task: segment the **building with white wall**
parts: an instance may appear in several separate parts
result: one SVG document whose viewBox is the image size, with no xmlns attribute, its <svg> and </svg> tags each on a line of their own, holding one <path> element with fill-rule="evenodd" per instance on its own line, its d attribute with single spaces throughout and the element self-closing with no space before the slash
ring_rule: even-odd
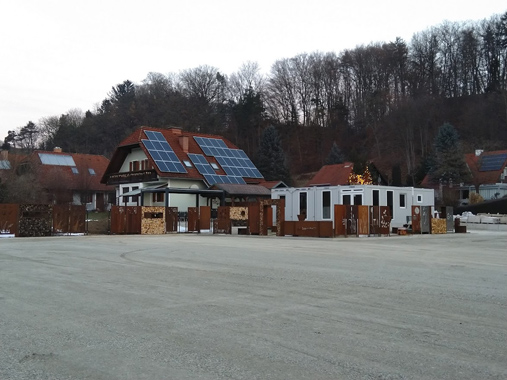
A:
<svg viewBox="0 0 507 380">
<path fill-rule="evenodd" d="M 226 139 L 220 136 L 186 132 L 176 128 L 166 129 L 147 127 L 142 127 L 123 140 L 115 151 L 102 179 L 103 183 L 116 186 L 117 205 L 135 206 L 133 205 L 176 207 L 184 211 L 189 207 L 195 207 L 201 205 L 218 206 L 219 200 L 224 191 L 210 188 L 219 184 L 231 184 L 248 189 L 249 186 L 263 182 L 264 178 L 244 152 Z"/>
<path fill-rule="evenodd" d="M 315 186 L 295 188 L 282 188 L 272 189 L 272 199 L 285 199 L 285 221 L 298 221 L 298 215 L 305 215 L 305 220 L 312 221 L 319 221 L 334 220 L 334 204 L 349 205 L 389 206 L 392 218 L 391 226 L 400 227 L 410 221 L 412 205 L 427 206 L 434 206 L 434 190 L 410 187 L 401 187 L 370 185 L 345 185 L 343 186 Z"/>
</svg>

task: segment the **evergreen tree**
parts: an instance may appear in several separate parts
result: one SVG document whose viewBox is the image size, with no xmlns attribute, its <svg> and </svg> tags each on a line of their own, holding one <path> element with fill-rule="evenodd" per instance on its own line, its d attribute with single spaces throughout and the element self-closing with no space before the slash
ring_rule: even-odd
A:
<svg viewBox="0 0 507 380">
<path fill-rule="evenodd" d="M 337 142 L 333 142 L 333 144 L 329 153 L 328 157 L 325 163 L 329 165 L 334 164 L 340 164 L 344 162 L 344 158 L 343 154 L 341 150 L 336 143 Z"/>
<path fill-rule="evenodd" d="M 260 143 L 256 161 L 257 167 L 266 180 L 281 180 L 288 184 L 290 183 L 290 174 L 286 164 L 286 157 L 281 144 L 281 140 L 277 131 L 274 126 L 268 126 L 263 132 Z"/>
<path fill-rule="evenodd" d="M 435 161 L 431 171 L 431 179 L 435 182 L 440 182 L 446 184 L 458 184 L 466 180 L 469 174 L 468 171 L 461 148 L 459 136 L 455 128 L 450 123 L 445 123 L 440 127 L 434 142 Z"/>
</svg>

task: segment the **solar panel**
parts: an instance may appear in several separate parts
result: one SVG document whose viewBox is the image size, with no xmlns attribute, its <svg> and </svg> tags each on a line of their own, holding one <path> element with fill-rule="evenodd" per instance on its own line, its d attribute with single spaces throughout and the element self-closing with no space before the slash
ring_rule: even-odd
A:
<svg viewBox="0 0 507 380">
<path fill-rule="evenodd" d="M 161 132 L 151 131 L 144 131 L 148 139 L 141 140 L 153 160 L 161 172 L 180 173 L 187 173 L 187 172 L 183 165 Z"/>
<path fill-rule="evenodd" d="M 500 170 L 507 159 L 507 154 L 498 154 L 494 155 L 486 155 L 481 157 L 481 165 L 479 170 L 482 171 L 493 171 Z"/>
<path fill-rule="evenodd" d="M 218 175 L 214 175 L 206 174 L 204 176 L 210 187 L 211 186 L 215 184 L 246 184 L 246 183 L 242 177 L 234 176 Z"/>
<path fill-rule="evenodd" d="M 219 139 L 200 137 L 194 137 L 194 139 L 201 148 L 205 155 L 215 157 L 228 176 L 234 176 L 252 178 L 263 178 L 262 174 L 261 174 L 243 150 L 228 148 L 223 140 Z"/>
<path fill-rule="evenodd" d="M 73 166 L 75 167 L 76 165 L 71 155 L 62 155 L 46 153 L 40 153 L 38 154 L 42 164 L 46 165 L 67 166 Z"/>
<path fill-rule="evenodd" d="M 212 175 L 216 174 L 215 171 L 207 161 L 203 155 L 197 154 L 190 154 L 189 152 L 188 156 L 200 174 L 205 175 Z"/>
<path fill-rule="evenodd" d="M 218 175 L 215 170 L 206 159 L 203 155 L 199 154 L 193 154 L 189 153 L 188 156 L 196 168 L 204 177 L 209 186 L 213 185 L 217 183 L 228 183 L 243 184 L 246 182 L 240 176 L 230 175 Z"/>
</svg>

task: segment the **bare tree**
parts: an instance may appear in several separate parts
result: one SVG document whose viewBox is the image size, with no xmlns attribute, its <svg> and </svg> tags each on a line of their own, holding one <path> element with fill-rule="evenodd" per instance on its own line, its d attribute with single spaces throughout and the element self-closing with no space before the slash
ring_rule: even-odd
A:
<svg viewBox="0 0 507 380">
<path fill-rule="evenodd" d="M 204 65 L 196 68 L 183 71 L 178 78 L 183 92 L 186 96 L 195 98 L 206 103 L 211 103 L 215 101 L 218 101 L 222 98 L 226 82 L 226 78 L 215 67 Z"/>
<path fill-rule="evenodd" d="M 237 103 L 241 97 L 250 89 L 256 93 L 263 94 L 265 90 L 265 77 L 260 72 L 260 68 L 257 62 L 248 61 L 242 65 L 238 71 L 230 75 L 228 83 L 228 95 L 229 99 Z"/>
<path fill-rule="evenodd" d="M 60 118 L 57 116 L 48 116 L 50 117 L 45 117 L 39 120 L 38 125 L 39 123 L 41 145 L 42 149 L 47 150 L 52 146 L 56 135 L 60 127 Z"/>
</svg>

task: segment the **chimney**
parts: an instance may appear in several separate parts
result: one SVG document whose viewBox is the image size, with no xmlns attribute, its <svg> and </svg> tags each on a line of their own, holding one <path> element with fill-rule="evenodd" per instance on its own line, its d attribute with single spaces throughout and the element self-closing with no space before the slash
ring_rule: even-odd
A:
<svg viewBox="0 0 507 380">
<path fill-rule="evenodd" d="M 182 133 L 182 129 L 180 128 L 173 127 L 169 129 L 174 135 L 181 135 Z"/>
<path fill-rule="evenodd" d="M 54 147 L 53 152 L 60 153 L 62 153 L 62 148 L 60 147 Z"/>
<path fill-rule="evenodd" d="M 8 161 L 8 150 L 4 149 L 5 150 L 0 151 L 0 160 L 4 161 Z"/>
<path fill-rule="evenodd" d="M 476 149 L 475 152 L 475 156 L 479 157 L 483 152 L 485 150 L 481 149 Z"/>
<path fill-rule="evenodd" d="M 179 137 L 179 142 L 180 146 L 184 153 L 188 153 L 189 145 L 189 137 L 187 136 L 182 135 L 180 136 Z"/>
</svg>

